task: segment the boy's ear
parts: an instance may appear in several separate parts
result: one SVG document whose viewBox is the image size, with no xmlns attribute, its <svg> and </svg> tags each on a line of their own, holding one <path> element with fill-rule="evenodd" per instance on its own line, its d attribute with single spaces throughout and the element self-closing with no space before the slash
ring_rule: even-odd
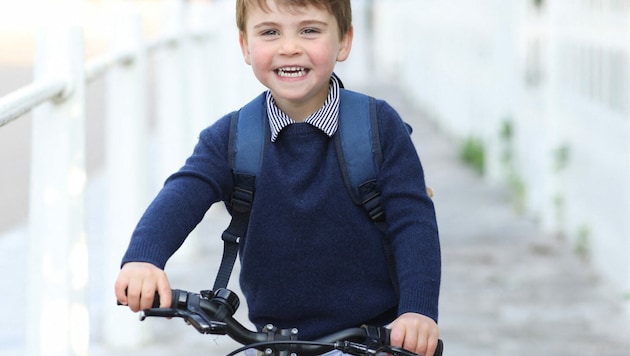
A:
<svg viewBox="0 0 630 356">
<path fill-rule="evenodd" d="M 351 26 L 348 31 L 342 38 L 340 42 L 340 46 L 339 51 L 337 55 L 337 62 L 341 62 L 345 61 L 348 57 L 350 53 L 352 47 L 353 35 L 353 27 Z"/>
<path fill-rule="evenodd" d="M 246 36 L 243 32 L 239 32 L 239 43 L 245 62 L 249 65 L 251 65 L 251 58 Z"/>
</svg>

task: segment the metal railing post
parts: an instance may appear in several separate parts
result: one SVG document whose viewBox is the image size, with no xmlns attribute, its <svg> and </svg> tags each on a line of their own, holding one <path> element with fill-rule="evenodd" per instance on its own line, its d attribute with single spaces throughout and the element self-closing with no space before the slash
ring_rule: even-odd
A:
<svg viewBox="0 0 630 356">
<path fill-rule="evenodd" d="M 157 179 L 163 181 L 182 166 L 195 145 L 198 132 L 193 132 L 193 111 L 191 107 L 194 89 L 191 83 L 192 76 L 202 76 L 202 73 L 195 72 L 190 68 L 192 53 L 191 39 L 185 36 L 189 32 L 188 24 L 189 2 L 184 0 L 163 0 L 165 23 L 163 37 L 172 38 L 172 42 L 160 50 L 156 57 L 157 78 L 156 85 L 157 135 L 157 146 L 156 151 L 159 158 L 159 166 L 157 170 Z M 187 241 L 172 258 L 170 261 L 185 260 L 194 254 L 198 249 L 197 239 L 194 238 L 196 231 L 192 231 L 187 238 Z"/>
<path fill-rule="evenodd" d="M 86 184 L 85 155 L 85 83 L 83 71 L 83 42 L 81 30 L 77 28 L 67 29 L 56 27 L 43 32 L 38 44 L 35 67 L 35 80 L 40 81 L 58 77 L 66 79 L 67 86 L 62 96 L 45 102 L 34 110 L 33 115 L 30 203 L 30 230 L 28 291 L 27 355 L 87 355 L 89 346 L 89 318 L 86 293 L 88 278 L 88 251 L 85 227 L 85 190 Z"/>
<path fill-rule="evenodd" d="M 160 164 L 158 171 L 158 177 L 162 180 L 182 166 L 187 155 L 191 152 L 193 142 L 190 138 L 190 112 L 186 103 L 190 88 L 186 71 L 187 45 L 181 37 L 185 29 L 185 2 L 181 0 L 164 0 L 165 28 L 164 36 L 173 40 L 169 43 L 156 54 L 157 70 L 156 96 L 158 153 Z"/>
<path fill-rule="evenodd" d="M 134 6 L 128 3 L 115 10 L 111 51 L 115 53 L 127 53 L 129 59 L 111 67 L 106 74 L 106 84 L 105 161 L 107 192 L 106 257 L 106 281 L 115 281 L 121 260 L 135 226 L 148 203 L 150 193 L 147 181 L 151 171 L 149 167 L 149 123 L 147 111 L 147 56 L 142 29 L 142 21 Z M 137 316 L 126 308 L 118 307 L 113 302 L 105 306 L 103 336 L 107 344 L 113 347 L 130 347 L 139 345 L 150 338 L 150 329 L 137 322 Z"/>
<path fill-rule="evenodd" d="M 216 49 L 216 35 L 211 32 L 211 26 L 210 22 L 212 10 L 211 4 L 206 2 L 191 2 L 188 15 L 189 29 L 192 33 L 191 55 L 186 58 L 190 88 L 189 102 L 190 108 L 190 121 L 191 125 L 190 129 L 191 139 L 195 140 L 200 131 L 206 127 L 216 118 L 212 117 L 213 102 L 209 94 L 211 93 L 213 85 L 218 85 L 212 79 L 212 71 L 217 69 L 210 66 L 210 59 Z"/>
</svg>

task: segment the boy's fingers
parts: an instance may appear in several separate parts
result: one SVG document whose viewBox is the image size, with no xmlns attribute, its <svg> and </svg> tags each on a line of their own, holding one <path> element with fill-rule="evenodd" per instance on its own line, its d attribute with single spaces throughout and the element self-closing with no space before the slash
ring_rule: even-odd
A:
<svg viewBox="0 0 630 356">
<path fill-rule="evenodd" d="M 418 354 L 430 356 L 434 354 L 437 347 L 438 331 L 437 324 L 427 317 L 410 313 L 402 315 L 391 324 L 391 332 L 390 339 L 392 346 L 398 346 Z"/>
<path fill-rule="evenodd" d="M 118 280 L 115 285 L 115 295 L 118 303 L 122 305 L 126 305 L 127 303 L 126 288 L 126 286 L 122 285 Z"/>
<path fill-rule="evenodd" d="M 117 299 L 121 304 L 126 305 L 134 312 L 154 307 L 154 303 L 157 291 L 160 297 L 160 307 L 171 307 L 171 291 L 167 276 L 164 271 L 148 263 L 130 263 L 124 265 L 115 284 L 115 292 Z"/>
<path fill-rule="evenodd" d="M 144 283 L 140 298 L 140 309 L 145 310 L 143 309 L 147 309 L 152 308 L 155 297 L 156 290 L 153 283 Z"/>
<path fill-rule="evenodd" d="M 426 352 L 426 356 L 434 356 L 437 346 L 437 342 L 430 338 L 428 341 Z"/>
<path fill-rule="evenodd" d="M 391 326 L 390 341 L 391 345 L 397 347 L 401 347 L 403 346 L 404 338 L 404 334 L 403 334 L 401 329 L 394 326 L 396 326 L 397 325 L 393 324 Z"/>
<path fill-rule="evenodd" d="M 141 298 L 141 294 L 139 289 L 129 287 L 127 293 L 127 303 L 126 303 L 130 309 L 134 312 L 136 312 L 140 310 Z"/>
<path fill-rule="evenodd" d="M 426 356 L 434 356 L 437 349 L 438 341 L 439 337 L 437 334 L 433 333 L 429 333 L 426 342 L 425 351 L 424 351 Z"/>
<path fill-rule="evenodd" d="M 161 280 L 163 281 L 158 282 L 158 292 L 160 299 L 160 303 L 159 307 L 162 308 L 170 308 L 172 305 L 172 294 L 170 286 L 167 279 Z"/>
<path fill-rule="evenodd" d="M 127 292 L 127 304 L 133 312 L 137 312 L 143 309 L 151 307 L 153 296 L 155 293 L 155 288 L 151 288 L 152 283 L 149 281 L 141 277 L 137 277 L 129 281 Z M 147 301 L 149 294 L 151 299 L 150 301 Z"/>
</svg>

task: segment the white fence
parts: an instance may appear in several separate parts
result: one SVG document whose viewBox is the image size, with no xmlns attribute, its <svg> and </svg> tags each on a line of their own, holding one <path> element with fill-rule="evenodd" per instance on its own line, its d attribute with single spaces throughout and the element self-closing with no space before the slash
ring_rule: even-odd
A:
<svg viewBox="0 0 630 356">
<path fill-rule="evenodd" d="M 167 22 L 163 36 L 152 42 L 145 42 L 140 17 L 131 5 L 117 10 L 112 18 L 112 50 L 84 64 L 83 30 L 59 25 L 43 30 L 38 40 L 33 83 L 0 99 L 0 127 L 33 110 L 33 120 L 29 228 L 28 327 L 25 344 L 28 355 L 88 354 L 89 350 L 88 275 L 88 237 L 85 228 L 85 189 L 87 182 L 85 155 L 85 91 L 90 82 L 104 76 L 107 83 L 106 106 L 106 167 L 109 190 L 107 204 L 101 213 L 108 218 L 106 260 L 113 261 L 107 272 L 112 281 L 132 229 L 149 200 L 151 192 L 146 178 L 150 169 L 157 169 L 161 178 L 178 167 L 196 140 L 196 134 L 209 118 L 216 118 L 243 103 L 242 98 L 251 97 L 260 90 L 252 79 L 245 80 L 246 65 L 237 66 L 230 63 L 243 63 L 237 48 L 236 31 L 227 36 L 225 30 L 234 28 L 227 2 L 212 6 L 206 3 L 187 3 L 183 1 L 164 1 L 164 12 Z M 149 167 L 155 156 L 149 152 L 149 134 L 148 98 L 152 94 L 158 102 L 156 132 L 161 148 L 159 165 Z M 131 322 L 127 325 L 109 325 L 109 331 L 118 330 L 116 343 L 141 342 L 142 334 L 133 328 L 137 323 Z M 158 79 L 150 80 L 149 57 Z M 150 82 L 155 83 L 155 91 L 151 90 Z"/>
<path fill-rule="evenodd" d="M 105 79 L 105 178 L 108 189 L 106 203 L 101 208 L 106 244 L 99 259 L 106 262 L 98 279 L 113 283 L 131 232 L 161 181 L 182 164 L 196 142 L 199 131 L 224 114 L 241 106 L 262 90 L 241 57 L 234 20 L 234 1 L 192 2 L 181 0 L 163 0 L 163 29 L 159 38 L 150 40 L 143 34 L 143 21 L 137 8 L 127 1 L 115 6 L 107 26 L 111 31 L 111 48 L 104 54 L 84 63 L 84 29 L 57 24 L 42 30 L 38 39 L 33 83 L 0 98 L 0 127 L 20 118 L 32 110 L 33 118 L 29 228 L 28 314 L 25 353 L 29 355 L 87 355 L 90 349 L 90 325 L 95 325 L 89 312 L 88 281 L 96 278 L 89 275 L 88 250 L 90 239 L 86 232 L 86 139 L 85 128 L 89 115 L 86 111 L 86 92 L 93 81 Z M 112 303 L 99 307 L 102 341 L 121 347 L 141 343 L 150 337 L 137 321 L 137 317 Z M 354 77 L 359 84 L 367 67 L 358 62 L 344 66 L 344 78 Z M 356 6 L 356 26 L 363 26 L 361 3 Z M 359 35 L 355 43 L 356 59 L 365 48 Z M 112 284 L 95 289 L 113 298 Z M 154 110 L 155 120 L 149 119 Z"/>
<path fill-rule="evenodd" d="M 577 250 L 586 254 L 596 266 L 627 295 L 630 289 L 630 130 L 630 0 L 598 0 L 594 1 L 548 0 L 544 1 L 464 0 L 435 1 L 425 0 L 388 1 L 377 0 L 375 41 L 381 48 L 376 54 L 377 72 L 396 78 L 408 89 L 414 101 L 460 142 L 471 139 L 478 140 L 484 148 L 484 174 L 490 181 L 510 184 L 519 207 L 537 219 L 546 230 L 568 237 Z"/>
</svg>

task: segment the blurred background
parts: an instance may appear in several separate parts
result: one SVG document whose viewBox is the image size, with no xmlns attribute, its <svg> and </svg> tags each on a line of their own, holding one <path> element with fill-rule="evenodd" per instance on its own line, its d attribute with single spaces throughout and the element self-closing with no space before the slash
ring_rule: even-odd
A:
<svg viewBox="0 0 630 356">
<path fill-rule="evenodd" d="M 449 138 L 460 158 L 488 184 L 506 187 L 513 210 L 533 221 L 543 232 L 568 242 L 566 246 L 611 283 L 617 302 L 630 302 L 630 34 L 630 0 L 353 0 L 355 39 L 351 58 L 337 69 L 347 88 L 363 88 L 378 82 L 398 88 L 419 112 Z M 35 121 L 55 117 L 58 105 L 49 101 L 0 126 L 0 248 L 3 279 L 15 288 L 8 301 L 23 304 L 25 294 L 42 294 L 60 283 L 66 287 L 53 299 L 76 294 L 72 274 L 47 280 L 32 269 L 47 268 L 47 251 L 58 247 L 65 259 L 78 243 L 90 250 L 89 264 L 82 262 L 77 267 L 89 270 L 89 282 L 81 288 L 81 303 L 89 305 L 90 333 L 100 346 L 118 342 L 119 347 L 152 337 L 134 326 L 121 326 L 119 312 L 104 306 L 112 301 L 111 284 L 134 223 L 170 171 L 176 170 L 192 148 L 199 130 L 224 114 L 243 105 L 262 90 L 241 58 L 234 21 L 234 1 L 136 0 L 25 0 L 17 2 L 0 1 L 0 98 L 0 112 L 11 109 L 6 97 L 37 80 L 51 80 L 73 71 L 79 72 L 80 88 L 70 100 L 77 100 L 69 110 L 83 121 L 80 135 L 69 140 L 86 142 L 74 153 L 60 153 L 77 156 L 81 173 L 78 185 L 85 207 L 49 219 L 67 223 L 66 229 L 78 230 L 77 237 L 58 244 L 28 238 L 51 228 L 44 223 L 32 226 L 37 218 L 38 193 L 52 161 L 44 154 L 56 146 L 33 147 L 33 137 L 53 136 L 51 129 L 35 128 Z M 1 323 L 0 354 L 39 354 L 39 347 L 47 347 L 50 354 L 87 353 L 90 347 L 57 345 L 26 331 L 47 326 L 31 313 L 25 319 Z M 198 230 L 205 234 L 223 225 L 226 217 L 217 211 Z M 78 71 L 76 58 L 55 52 L 81 52 Z M 68 235 L 67 230 L 51 231 L 46 240 L 55 240 L 55 234 Z M 121 327 L 130 340 L 120 340 Z M 26 351 L 25 339 L 36 345 Z"/>
</svg>

